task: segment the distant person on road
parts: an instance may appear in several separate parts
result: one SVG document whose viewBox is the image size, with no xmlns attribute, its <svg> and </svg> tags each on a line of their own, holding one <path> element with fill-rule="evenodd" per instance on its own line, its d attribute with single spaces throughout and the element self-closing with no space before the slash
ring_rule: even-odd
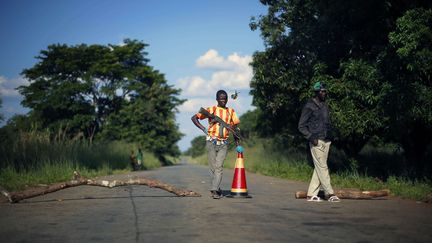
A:
<svg viewBox="0 0 432 243">
<path fill-rule="evenodd" d="M 318 195 L 320 188 L 322 188 L 329 202 L 340 202 L 340 200 L 334 193 L 334 191 L 331 185 L 329 172 L 327 164 L 328 155 L 331 142 L 329 137 L 330 129 L 330 125 L 329 108 L 326 102 L 327 92 L 325 83 L 321 82 L 316 82 L 313 87 L 315 94 L 315 96 L 306 103 L 302 110 L 298 125 L 299 130 L 309 142 L 310 152 L 312 156 L 314 167 L 313 173 L 307 194 L 307 201 L 315 202 L 319 202 L 323 200 Z"/>
<path fill-rule="evenodd" d="M 131 166 L 133 171 L 137 170 L 137 162 L 136 157 L 134 151 L 135 150 L 131 150 L 130 159 Z"/>
<path fill-rule="evenodd" d="M 136 155 L 137 165 L 137 170 L 141 170 L 143 162 L 143 154 L 141 148 L 138 148 L 137 157 Z"/>
<path fill-rule="evenodd" d="M 223 196 L 220 187 L 222 179 L 224 161 L 226 157 L 228 149 L 228 142 L 229 130 L 224 127 L 217 121 L 198 112 L 190 118 L 194 124 L 207 135 L 206 140 L 206 146 L 208 154 L 208 160 L 211 179 L 211 190 L 210 188 L 211 195 L 214 199 L 218 199 Z M 220 89 L 216 94 L 217 105 L 206 108 L 209 113 L 219 117 L 229 125 L 234 128 L 240 123 L 240 121 L 234 109 L 227 107 L 228 97 L 226 91 Z M 240 145 L 239 137 L 234 136 L 235 142 L 237 146 L 237 151 L 242 151 L 243 149 Z M 208 118 L 208 128 L 206 128 L 198 121 Z"/>
</svg>

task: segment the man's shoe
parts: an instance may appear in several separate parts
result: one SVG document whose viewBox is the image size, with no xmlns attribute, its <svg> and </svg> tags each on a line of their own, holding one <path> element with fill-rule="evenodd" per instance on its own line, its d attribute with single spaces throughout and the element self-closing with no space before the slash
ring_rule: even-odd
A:
<svg viewBox="0 0 432 243">
<path fill-rule="evenodd" d="M 340 202 L 341 200 L 335 195 L 331 195 L 328 200 L 330 202 Z"/>
<path fill-rule="evenodd" d="M 211 195 L 213 199 L 220 199 L 221 196 L 218 194 L 218 191 L 211 191 Z"/>
<path fill-rule="evenodd" d="M 307 196 L 307 201 L 310 202 L 321 202 L 323 201 L 320 197 L 316 196 Z"/>
<path fill-rule="evenodd" d="M 221 189 L 220 188 L 215 192 L 222 198 L 223 196 L 223 194 Z"/>
</svg>

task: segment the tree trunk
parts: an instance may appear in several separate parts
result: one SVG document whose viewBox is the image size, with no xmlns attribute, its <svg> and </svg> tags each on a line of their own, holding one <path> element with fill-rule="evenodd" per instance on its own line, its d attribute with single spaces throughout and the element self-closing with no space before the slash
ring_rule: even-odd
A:
<svg viewBox="0 0 432 243">
<path fill-rule="evenodd" d="M 335 195 L 342 199 L 369 199 L 388 196 L 390 191 L 389 190 L 371 191 L 364 191 L 348 189 L 343 189 L 345 190 L 335 190 Z M 295 194 L 295 198 L 298 199 L 306 198 L 307 197 L 307 193 L 303 191 L 297 191 Z"/>
<path fill-rule="evenodd" d="M 72 187 L 84 185 L 107 187 L 111 188 L 120 186 L 133 185 L 144 185 L 161 189 L 182 197 L 200 197 L 201 195 L 195 192 L 183 189 L 176 188 L 175 186 L 168 184 L 155 180 L 143 178 L 135 178 L 124 180 L 97 180 L 81 178 L 78 172 L 74 172 L 74 177 L 71 181 L 56 183 L 42 187 L 34 188 L 18 192 L 8 192 L 0 187 L 1 194 L 8 198 L 9 202 L 14 203 L 18 202 L 21 200 L 38 196 L 53 192 L 67 188 Z"/>
</svg>

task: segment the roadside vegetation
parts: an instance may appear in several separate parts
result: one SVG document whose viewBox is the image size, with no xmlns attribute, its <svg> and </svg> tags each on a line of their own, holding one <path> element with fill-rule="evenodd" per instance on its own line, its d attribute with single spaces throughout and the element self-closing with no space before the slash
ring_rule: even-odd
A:
<svg viewBox="0 0 432 243">
<path fill-rule="evenodd" d="M 121 142 L 100 142 L 89 145 L 87 141 L 63 139 L 59 138 L 52 140 L 50 137 L 50 133 L 33 131 L 28 133 L 21 132 L 15 135 L 13 138 L 5 136 L 6 139 L 0 142 L 0 152 L 2 155 L 0 166 L 0 185 L 6 189 L 12 191 L 21 190 L 29 186 L 36 186 L 40 184 L 48 184 L 56 182 L 67 181 L 71 179 L 74 171 L 78 171 L 82 176 L 90 178 L 99 176 L 122 173 L 128 172 L 132 170 L 129 157 L 132 150 L 137 151 L 137 145 Z M 142 169 L 150 169 L 160 167 L 162 163 L 150 152 L 144 151 L 144 164 Z"/>
<path fill-rule="evenodd" d="M 49 45 L 45 50 L 41 50 L 34 65 L 23 70 L 21 74 L 30 83 L 17 88 L 23 99 L 21 104 L 30 110 L 27 114 L 10 117 L 0 129 L 0 186 L 10 190 L 19 190 L 27 186 L 69 180 L 74 170 L 79 171 L 83 176 L 90 177 L 131 171 L 130 158 L 132 148 L 136 153 L 139 146 L 144 152 L 144 170 L 173 163 L 171 158 L 179 157 L 180 153 L 177 143 L 182 136 L 175 121 L 175 113 L 184 100 L 179 99 L 180 90 L 168 84 L 163 74 L 149 65 L 146 49 L 149 44 L 136 40 L 125 39 L 123 43 L 118 45 L 106 44 L 80 44 L 76 45 L 56 44 Z M 4 121 L 4 114 L 0 114 L 0 121 Z M 0 108 L 2 104 L 0 96 Z"/>
<path fill-rule="evenodd" d="M 240 127 L 245 138 L 247 169 L 253 172 L 290 179 L 309 181 L 312 170 L 305 140 L 298 131 L 297 126 L 303 105 L 312 95 L 311 85 L 317 81 L 327 82 L 332 125 L 329 165 L 335 187 L 346 187 L 367 190 L 388 188 L 396 195 L 408 198 L 432 201 L 432 81 L 432 1 L 362 1 L 337 1 L 335 5 L 312 0 L 296 1 L 278 0 L 262 2 L 267 8 L 267 13 L 251 19 L 250 29 L 261 33 L 265 48 L 254 53 L 252 62 L 253 76 L 250 84 L 253 106 L 257 108 L 242 115 Z M 65 179 L 75 168 L 88 175 L 116 173 L 128 168 L 130 147 L 139 146 L 148 153 L 147 158 L 156 157 L 149 166 L 170 164 L 170 157 L 177 157 L 181 154 L 177 144 L 182 135 L 175 120 L 175 111 L 185 101 L 179 98 L 181 90 L 169 85 L 163 74 L 149 65 L 146 49 L 148 44 L 135 40 L 125 39 L 122 45 L 76 45 L 54 44 L 41 51 L 34 66 L 23 70 L 22 75 L 30 84 L 16 88 L 23 97 L 22 105 L 31 110 L 25 115 L 18 115 L 9 119 L 4 127 L 0 128 L 0 185 L 10 188 L 19 188 L 27 184 L 26 178 L 55 178 L 51 180 L 31 179 L 40 183 Z M 204 137 L 198 137 L 192 141 L 192 147 L 185 153 L 199 161 L 205 160 Z M 227 165 L 233 166 L 235 153 L 230 153 Z M 0 113 L 0 122 L 5 117 Z"/>
<path fill-rule="evenodd" d="M 367 173 L 367 168 L 362 172 L 354 168 L 343 168 L 334 163 L 336 154 L 331 150 L 337 150 L 333 147 L 330 151 L 329 165 L 331 172 L 332 185 L 336 188 L 340 189 L 345 188 L 353 188 L 361 190 L 376 190 L 389 189 L 391 194 L 395 196 L 399 196 L 403 198 L 430 202 L 432 194 L 432 181 L 426 178 L 422 179 L 411 179 L 398 174 L 391 175 L 373 176 Z M 245 144 L 245 166 L 247 171 L 254 173 L 286 179 L 309 182 L 313 171 L 313 166 L 306 156 L 306 152 L 292 150 L 283 152 L 276 151 L 269 145 L 271 141 L 260 139 L 254 139 L 254 141 Z M 228 154 L 224 168 L 234 168 L 236 159 L 236 153 L 233 147 Z M 377 159 L 381 160 L 384 156 L 380 153 L 378 148 L 373 154 L 370 148 L 361 152 L 366 157 L 372 160 Z M 207 165 L 207 154 L 204 152 L 199 155 L 191 156 L 191 160 L 195 163 L 203 165 Z M 387 158 L 392 159 L 391 153 L 387 151 Z M 395 162 L 388 160 L 387 163 Z"/>
<path fill-rule="evenodd" d="M 388 188 L 396 195 L 412 199 L 432 201 L 432 102 L 432 43 L 432 3 L 428 1 L 363 1 L 336 1 L 334 5 L 312 0 L 296 1 L 277 0 L 260 2 L 267 7 L 267 13 L 251 19 L 250 29 L 260 32 L 265 46 L 264 50 L 255 52 L 251 64 L 254 74 L 250 84 L 255 110 L 247 112 L 241 116 L 240 130 L 250 143 L 246 144 L 246 167 L 251 171 L 277 177 L 309 181 L 312 169 L 309 162 L 306 142 L 297 129 L 302 106 L 313 96 L 312 84 L 320 80 L 327 84 L 332 129 L 328 134 L 333 143 L 330 150 L 329 164 L 332 174 L 332 183 L 337 187 L 357 188 L 367 190 Z M 232 156 L 227 161 L 236 161 Z"/>
</svg>

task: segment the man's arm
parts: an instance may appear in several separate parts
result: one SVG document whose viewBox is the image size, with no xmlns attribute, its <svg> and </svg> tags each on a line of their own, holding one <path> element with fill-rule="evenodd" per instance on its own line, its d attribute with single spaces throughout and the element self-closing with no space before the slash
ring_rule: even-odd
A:
<svg viewBox="0 0 432 243">
<path fill-rule="evenodd" d="M 309 140 L 312 144 L 316 146 L 318 144 L 318 140 L 312 136 L 312 135 L 308 129 L 308 122 L 310 117 L 312 113 L 312 110 L 305 105 L 305 106 L 302 110 L 301 116 L 299 120 L 298 126 L 298 130 L 302 133 L 305 138 Z"/>
<path fill-rule="evenodd" d="M 192 116 L 191 119 L 195 126 L 199 128 L 201 130 L 207 135 L 207 129 L 200 123 L 196 114 Z"/>
</svg>

